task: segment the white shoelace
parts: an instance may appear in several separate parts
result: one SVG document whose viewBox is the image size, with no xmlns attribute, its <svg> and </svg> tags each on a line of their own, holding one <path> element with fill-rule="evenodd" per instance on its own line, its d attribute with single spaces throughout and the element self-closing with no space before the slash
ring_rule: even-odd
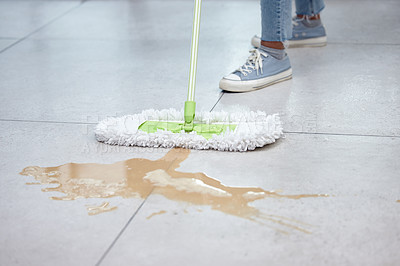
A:
<svg viewBox="0 0 400 266">
<path fill-rule="evenodd" d="M 304 20 L 304 16 L 303 18 L 300 18 L 296 16 L 295 15 L 292 19 L 292 25 L 294 26 L 298 26 L 300 21 Z"/>
<path fill-rule="evenodd" d="M 292 19 L 292 25 L 294 26 L 298 26 L 300 21 L 307 20 L 305 21 L 309 22 L 311 21 L 309 16 L 305 16 L 301 18 L 300 18 L 296 16 L 295 15 Z"/>
<path fill-rule="evenodd" d="M 262 56 L 266 57 L 269 55 L 259 49 L 253 49 L 249 51 L 251 54 L 248 58 L 245 64 L 237 69 L 237 71 L 241 72 L 244 76 L 246 76 L 254 70 L 258 71 L 257 72 L 257 75 L 259 75 L 259 71 L 261 68 L 261 73 L 263 73 L 262 67 L 263 65 L 263 60 Z"/>
</svg>

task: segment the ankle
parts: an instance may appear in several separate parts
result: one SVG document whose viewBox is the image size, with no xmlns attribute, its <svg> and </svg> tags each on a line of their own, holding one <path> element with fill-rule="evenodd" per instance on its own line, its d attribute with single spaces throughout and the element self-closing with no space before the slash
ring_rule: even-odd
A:
<svg viewBox="0 0 400 266">
<path fill-rule="evenodd" d="M 284 50 L 285 48 L 284 44 L 282 43 L 284 42 L 274 41 L 265 41 L 261 40 L 261 45 L 266 47 L 275 49 Z"/>
<path fill-rule="evenodd" d="M 297 14 L 297 18 L 301 18 L 299 19 L 305 18 L 309 20 L 320 20 L 321 18 L 320 19 L 320 14 L 308 15 Z"/>
<path fill-rule="evenodd" d="M 279 60 L 281 60 L 285 58 L 286 56 L 287 55 L 285 50 L 283 49 L 278 49 L 272 48 L 265 46 L 261 45 L 260 48 L 263 51 L 267 53 L 271 56 Z"/>
</svg>

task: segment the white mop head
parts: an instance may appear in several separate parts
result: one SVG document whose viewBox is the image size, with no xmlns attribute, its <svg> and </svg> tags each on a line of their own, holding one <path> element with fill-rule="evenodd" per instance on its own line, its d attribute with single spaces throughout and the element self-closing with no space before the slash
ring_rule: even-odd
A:
<svg viewBox="0 0 400 266">
<path fill-rule="evenodd" d="M 208 140 L 195 132 L 186 133 L 183 131 L 180 133 L 174 133 L 164 130 L 159 130 L 154 133 L 148 133 L 138 129 L 139 125 L 148 120 L 159 121 L 184 121 L 183 111 L 178 111 L 174 109 L 156 110 L 146 110 L 139 114 L 131 115 L 115 118 L 114 117 L 103 120 L 97 126 L 95 130 L 95 134 L 98 141 L 113 145 L 169 148 L 178 147 L 196 149 L 213 149 L 221 151 L 242 151 L 253 150 L 258 147 L 273 143 L 282 136 L 282 126 L 278 114 L 268 115 L 261 111 L 253 112 L 239 112 L 233 113 L 223 112 L 202 112 L 196 113 L 195 123 L 203 123 L 207 124 L 212 123 L 237 124 L 236 130 L 232 131 L 227 130 L 226 132 L 219 135 L 214 135 Z"/>
</svg>

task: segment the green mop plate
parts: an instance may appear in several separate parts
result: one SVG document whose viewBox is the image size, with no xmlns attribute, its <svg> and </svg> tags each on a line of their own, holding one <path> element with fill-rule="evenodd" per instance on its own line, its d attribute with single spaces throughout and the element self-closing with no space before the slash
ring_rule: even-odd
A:
<svg viewBox="0 0 400 266">
<path fill-rule="evenodd" d="M 184 132 L 184 122 L 158 121 L 146 121 L 137 128 L 140 130 L 149 133 L 156 133 L 158 130 L 167 131 L 174 133 L 179 133 Z M 202 136 L 206 139 L 210 139 L 214 135 L 219 135 L 225 133 L 229 128 L 229 131 L 234 131 L 238 125 L 234 124 L 219 124 L 211 123 L 213 124 L 198 123 L 194 123 L 193 131 Z"/>
</svg>

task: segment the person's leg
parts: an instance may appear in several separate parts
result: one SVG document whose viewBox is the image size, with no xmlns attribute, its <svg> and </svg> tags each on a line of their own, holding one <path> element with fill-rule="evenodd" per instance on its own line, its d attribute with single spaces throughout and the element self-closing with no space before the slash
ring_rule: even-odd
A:
<svg viewBox="0 0 400 266">
<path fill-rule="evenodd" d="M 293 34 L 288 46 L 292 47 L 315 46 L 322 46 L 326 45 L 327 41 L 326 32 L 321 20 L 320 12 L 324 9 L 325 5 L 323 0 L 296 0 L 296 12 L 297 16 L 293 19 Z"/>
<path fill-rule="evenodd" d="M 261 41 L 264 46 L 273 48 L 278 49 L 284 49 L 283 42 L 291 38 L 292 34 L 291 21 L 291 0 L 260 0 L 261 8 L 261 14 L 262 32 Z"/>
<path fill-rule="evenodd" d="M 311 17 L 316 16 L 318 17 L 321 11 L 324 9 L 325 5 L 323 0 L 295 0 L 296 8 L 296 14 L 299 16 L 304 17 L 302 16 L 307 16 Z"/>
<path fill-rule="evenodd" d="M 296 0 L 296 12 L 297 16 L 293 19 L 293 23 L 292 34 L 289 38 L 288 45 L 290 48 L 295 47 L 304 47 L 323 46 L 327 44 L 327 39 L 325 29 L 321 21 L 320 16 L 320 12 L 324 9 L 325 5 L 323 0 Z M 262 37 L 255 35 L 251 41 L 252 45 L 256 47 L 260 47 L 261 43 L 261 39 L 264 38 L 264 31 Z"/>
<path fill-rule="evenodd" d="M 261 0 L 262 36 L 262 44 L 259 48 L 250 51 L 251 54 L 244 65 L 227 76 L 220 81 L 220 88 L 227 91 L 242 92 L 256 90 L 291 78 L 292 71 L 289 59 L 285 51 L 284 43 L 291 35 L 291 0 Z"/>
</svg>

